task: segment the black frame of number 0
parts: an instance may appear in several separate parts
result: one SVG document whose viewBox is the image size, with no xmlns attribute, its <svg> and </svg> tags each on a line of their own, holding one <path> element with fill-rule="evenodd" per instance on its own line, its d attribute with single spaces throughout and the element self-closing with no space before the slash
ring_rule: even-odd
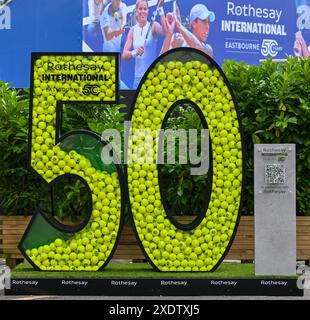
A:
<svg viewBox="0 0 310 320">
<path fill-rule="evenodd" d="M 182 61 L 180 58 L 188 59 L 191 54 L 200 57 L 201 61 L 205 61 L 215 69 L 218 70 L 231 95 L 234 106 L 236 112 L 239 125 L 239 130 L 241 138 L 242 160 L 242 177 L 240 201 L 237 218 L 232 235 L 224 253 L 223 253 L 221 258 L 211 270 L 206 272 L 214 272 L 224 260 L 231 247 L 237 231 L 240 221 L 242 204 L 244 200 L 245 178 L 245 149 L 244 134 L 240 114 L 237 106 L 237 102 L 231 86 L 226 76 L 220 66 L 208 55 L 197 49 L 185 47 L 186 48 L 178 48 L 167 51 L 160 56 L 153 62 L 145 73 L 137 89 L 136 90 L 135 97 L 128 113 L 127 121 L 131 121 L 141 89 L 149 74 L 159 62 L 164 61 L 169 61 L 169 57 L 171 56 L 171 60 L 177 60 Z M 181 231 L 186 232 L 192 231 L 194 229 L 200 224 L 205 216 L 205 213 L 200 213 L 194 221 L 186 225 L 181 224 L 174 219 L 172 214 L 169 210 L 163 193 L 163 184 L 161 172 L 162 164 L 157 164 L 159 187 L 161 196 L 161 200 L 167 217 L 173 225 Z M 128 165 L 124 164 L 124 174 L 126 181 L 127 188 L 126 191 L 128 207 L 130 211 L 130 216 L 135 235 L 142 251 L 153 269 L 159 272 L 164 272 L 157 267 L 150 258 L 143 245 L 138 233 L 134 219 L 130 199 L 128 187 Z M 178 101 L 174 102 L 165 115 L 161 128 L 165 129 L 169 117 L 175 108 L 176 107 L 183 103 L 191 105 L 197 113 L 204 129 L 209 129 L 201 109 L 192 101 L 188 99 Z M 208 182 L 212 187 L 213 173 L 212 148 L 212 139 L 210 139 L 209 170 Z M 211 187 L 206 194 L 205 204 L 207 204 L 206 209 L 206 213 L 209 205 L 212 189 Z M 194 271 L 181 271 L 185 273 Z M 179 271 L 166 271 L 169 272 L 181 272 Z M 128 145 L 124 147 L 128 150 Z M 174 57 L 179 55 L 179 58 Z"/>
<path fill-rule="evenodd" d="M 244 135 L 239 113 L 235 97 L 231 87 L 225 75 L 219 65 L 210 57 L 197 49 L 189 48 L 178 48 L 166 52 L 153 62 L 142 79 L 135 93 L 135 97 L 129 109 L 127 121 L 132 119 L 133 114 L 141 88 L 145 81 L 150 71 L 161 61 L 179 54 L 183 57 L 192 54 L 200 56 L 201 60 L 205 61 L 215 69 L 218 70 L 231 95 L 239 124 L 239 129 L 242 147 L 242 177 L 240 201 L 237 218 L 229 243 L 221 257 L 217 263 L 209 272 L 214 272 L 222 262 L 230 249 L 236 234 L 240 220 L 241 210 L 244 197 L 245 177 L 245 150 Z M 56 116 L 56 144 L 62 141 L 67 137 L 74 134 L 87 134 L 101 141 L 105 145 L 110 144 L 106 141 L 103 141 L 100 136 L 93 132 L 85 130 L 77 130 L 61 135 L 62 119 L 62 105 L 71 103 L 74 104 L 81 103 L 110 105 L 119 103 L 119 53 L 33 53 L 31 59 L 31 98 L 29 128 L 29 149 L 28 156 L 29 161 L 28 165 L 40 178 L 42 182 L 47 183 L 31 166 L 32 119 L 33 103 L 33 88 L 34 64 L 36 59 L 42 55 L 57 56 L 73 55 L 82 56 L 116 56 L 116 97 L 115 101 L 83 101 L 79 102 L 71 101 L 58 102 Z M 102 271 L 111 259 L 119 243 L 120 237 L 124 222 L 125 207 L 128 207 L 132 224 L 136 238 L 147 260 L 154 269 L 161 272 L 149 257 L 139 237 L 132 212 L 128 187 L 128 167 L 125 163 L 123 172 L 121 166 L 116 164 L 117 171 L 120 183 L 121 193 L 121 210 L 120 223 L 116 240 L 113 248 L 105 263 L 97 271 Z M 74 228 L 65 226 L 54 219 L 49 217 L 44 214 L 37 212 L 32 218 L 19 244 L 19 248 L 26 258 L 35 269 L 39 269 L 28 257 L 22 244 L 28 233 L 37 215 L 41 214 L 47 222 L 59 231 L 70 233 L 74 233 L 82 230 L 88 224 L 92 210 L 91 204 L 86 218 L 81 225 Z M 158 165 L 159 181 L 159 186 L 162 202 L 167 216 L 171 223 L 181 231 L 186 232 L 195 229 L 201 222 L 206 214 L 202 213 L 189 225 L 185 226 L 176 222 L 169 211 L 163 194 L 163 190 L 161 174 L 161 165 Z M 192 100 L 177 101 L 169 108 L 161 127 L 165 128 L 169 116 L 176 106 L 184 102 L 191 105 L 198 114 L 203 127 L 207 130 L 208 126 L 201 110 Z M 212 141 L 210 141 L 209 172 L 208 183 L 212 183 L 213 170 L 212 155 Z M 211 187 L 206 196 L 206 204 L 208 208 L 212 189 Z M 71 176 L 71 174 L 66 174 L 57 178 L 52 182 L 48 184 L 53 186 L 57 181 L 65 176 Z M 92 194 L 86 182 L 80 176 L 75 176 L 82 180 L 87 188 L 90 195 Z M 125 150 L 128 150 L 128 145 L 124 145 Z"/>
</svg>

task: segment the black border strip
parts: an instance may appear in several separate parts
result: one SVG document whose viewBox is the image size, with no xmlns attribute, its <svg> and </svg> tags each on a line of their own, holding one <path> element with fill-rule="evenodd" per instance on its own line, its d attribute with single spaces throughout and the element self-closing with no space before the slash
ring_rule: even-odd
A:
<svg viewBox="0 0 310 320">
<path fill-rule="evenodd" d="M 65 174 L 58 177 L 52 182 L 48 183 L 32 168 L 31 163 L 32 131 L 33 116 L 34 80 L 34 65 L 36 60 L 42 56 L 111 56 L 115 57 L 115 66 L 116 72 L 115 87 L 115 99 L 107 101 L 75 101 L 71 100 L 67 101 L 58 101 L 56 105 L 56 125 L 55 144 L 57 144 L 69 136 L 76 134 L 84 134 L 92 136 L 99 141 L 105 146 L 110 144 L 95 133 L 87 130 L 75 130 L 67 133 L 61 136 L 62 120 L 62 105 L 70 103 L 75 104 L 100 104 L 104 105 L 119 104 L 119 79 L 120 65 L 119 61 L 120 55 L 119 53 L 83 53 L 61 52 L 36 52 L 31 54 L 31 68 L 30 91 L 30 98 L 28 142 L 28 168 L 45 184 L 52 186 L 65 176 L 79 178 L 87 187 L 89 194 L 91 194 L 91 191 L 86 181 L 79 176 L 71 174 Z M 37 216 L 40 215 L 53 227 L 57 229 L 58 231 L 66 233 L 75 233 L 81 231 L 87 224 L 91 216 L 92 208 L 92 199 L 91 202 L 91 209 L 88 213 L 82 224 L 75 227 L 69 227 L 62 224 L 52 217 L 50 217 L 41 212 L 36 212 L 32 217 L 18 245 L 19 249 L 28 262 L 32 265 L 34 269 L 45 272 L 45 271 L 38 268 L 26 253 L 23 243 L 29 232 Z M 122 229 L 124 224 L 124 215 L 126 208 L 126 203 L 125 180 L 121 165 L 118 165 L 119 161 L 114 154 L 115 163 L 121 190 L 121 207 L 120 220 L 117 237 L 114 246 L 105 262 L 97 271 L 102 271 L 112 258 L 118 246 Z M 74 272 L 76 271 L 68 270 L 68 272 Z M 57 270 L 52 271 L 57 273 Z"/>
<path fill-rule="evenodd" d="M 244 201 L 245 185 L 245 150 L 244 133 L 239 111 L 236 98 L 233 91 L 231 86 L 226 76 L 220 66 L 216 63 L 214 59 L 209 56 L 201 51 L 197 49 L 191 48 L 177 48 L 168 51 L 160 56 L 153 62 L 145 73 L 136 91 L 135 95 L 134 102 L 131 106 L 129 111 L 127 121 L 131 121 L 132 117 L 142 85 L 144 84 L 147 77 L 150 71 L 155 67 L 157 63 L 161 61 L 170 55 L 174 55 L 176 53 L 180 53 L 181 56 L 187 53 L 192 54 L 196 54 L 208 62 L 219 71 L 232 97 L 237 115 L 237 117 L 239 124 L 239 131 L 241 136 L 242 152 L 242 183 L 240 201 L 237 219 L 235 223 L 235 227 L 229 243 L 226 248 L 225 252 L 222 255 L 222 257 L 214 267 L 209 271 L 204 272 L 214 272 L 223 261 L 230 249 L 237 232 L 239 226 L 241 215 L 241 211 L 242 205 Z M 130 215 L 133 228 L 138 242 L 142 251 L 153 269 L 160 272 L 165 272 L 158 269 L 158 268 L 152 261 L 149 257 L 144 248 L 142 242 L 139 237 L 134 220 L 130 201 L 129 190 L 127 190 L 127 196 L 128 208 L 130 211 Z M 128 166 L 126 163 L 124 166 L 124 173 L 127 186 L 128 184 Z M 126 150 L 128 150 L 128 145 L 129 144 L 125 145 Z"/>
<path fill-rule="evenodd" d="M 98 295 L 103 296 L 199 296 L 295 296 L 304 297 L 304 291 L 297 288 L 296 283 L 297 279 L 289 278 L 222 278 L 213 277 L 215 278 L 122 278 L 88 279 L 87 278 L 67 279 L 60 278 L 54 279 L 45 279 L 27 278 L 11 279 L 11 289 L 6 289 L 5 294 L 9 296 L 16 295 L 59 295 L 66 296 L 70 295 L 77 296 L 81 296 L 85 295 L 92 296 Z M 123 282 L 136 282 L 136 286 L 112 283 L 113 280 L 117 283 Z M 27 281 L 38 281 L 38 285 L 34 285 Z M 87 282 L 87 285 L 78 284 L 79 281 Z M 287 283 L 284 285 L 275 284 L 283 281 Z M 175 283 L 186 282 L 186 285 L 179 285 Z M 14 281 L 21 281 L 21 283 L 14 283 Z M 277 282 L 275 283 L 268 283 L 269 281 Z M 231 284 L 232 280 L 236 284 Z M 267 282 L 263 285 L 262 281 Z M 65 280 L 65 284 L 61 283 Z"/>
</svg>

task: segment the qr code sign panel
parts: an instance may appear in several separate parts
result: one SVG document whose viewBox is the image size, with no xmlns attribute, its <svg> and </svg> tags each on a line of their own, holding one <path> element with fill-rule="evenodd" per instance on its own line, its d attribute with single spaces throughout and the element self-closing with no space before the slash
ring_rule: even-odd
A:
<svg viewBox="0 0 310 320">
<path fill-rule="evenodd" d="M 265 167 L 265 183 L 268 184 L 284 184 L 285 182 L 285 165 L 281 164 L 266 164 Z"/>
</svg>

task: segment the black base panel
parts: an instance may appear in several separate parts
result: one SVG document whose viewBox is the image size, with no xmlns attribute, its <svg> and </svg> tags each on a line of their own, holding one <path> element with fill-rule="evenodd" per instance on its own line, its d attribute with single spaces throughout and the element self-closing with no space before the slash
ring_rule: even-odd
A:
<svg viewBox="0 0 310 320">
<path fill-rule="evenodd" d="M 303 290 L 298 289 L 296 283 L 297 279 L 287 278 L 265 278 L 253 279 L 78 279 L 11 279 L 11 289 L 6 289 L 5 294 L 10 295 L 68 295 L 77 296 L 81 295 L 92 296 L 220 296 L 303 296 Z"/>
</svg>

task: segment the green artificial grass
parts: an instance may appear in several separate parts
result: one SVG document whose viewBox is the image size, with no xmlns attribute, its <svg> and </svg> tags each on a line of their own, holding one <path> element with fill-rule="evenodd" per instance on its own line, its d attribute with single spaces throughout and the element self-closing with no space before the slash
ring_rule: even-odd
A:
<svg viewBox="0 0 310 320">
<path fill-rule="evenodd" d="M 96 272 L 85 272 L 81 271 L 77 272 L 61 272 L 35 271 L 29 264 L 25 263 L 19 264 L 12 272 L 12 279 L 19 279 L 31 278 L 40 279 L 45 278 L 54 279 L 64 279 L 68 278 L 73 279 L 90 279 L 123 278 L 121 279 L 128 278 L 262 278 L 262 276 L 254 276 L 254 264 L 227 263 L 223 263 L 216 271 L 211 273 L 207 272 L 159 272 L 153 271 L 150 265 L 146 263 L 122 263 L 110 262 L 104 271 Z M 272 279 L 277 277 L 268 277 Z"/>
</svg>

